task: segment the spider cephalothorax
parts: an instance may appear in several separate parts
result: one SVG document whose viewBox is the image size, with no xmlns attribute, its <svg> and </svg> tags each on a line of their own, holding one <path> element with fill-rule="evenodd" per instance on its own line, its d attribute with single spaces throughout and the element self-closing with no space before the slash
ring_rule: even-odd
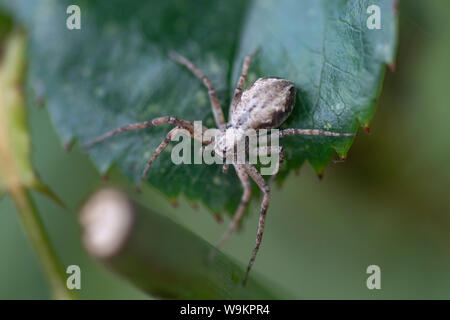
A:
<svg viewBox="0 0 450 320">
<path fill-rule="evenodd" d="M 188 133 L 192 138 L 200 140 L 205 145 L 212 144 L 214 152 L 225 159 L 226 154 L 234 151 L 236 144 L 243 140 L 249 130 L 273 129 L 279 126 L 288 118 L 292 111 L 295 103 L 295 85 L 288 80 L 270 77 L 257 79 L 250 87 L 243 91 L 244 84 L 252 56 L 251 54 L 245 58 L 242 70 L 230 107 L 229 122 L 226 123 L 216 92 L 210 80 L 190 61 L 175 52 L 170 52 L 171 57 L 192 71 L 207 87 L 213 113 L 219 132 L 212 138 L 206 138 L 194 134 L 194 124 L 190 121 L 184 120 L 169 116 L 165 116 L 148 121 L 128 125 L 113 130 L 90 142 L 87 147 L 100 142 L 120 132 L 150 127 L 168 123 L 175 126 L 157 148 L 143 171 L 142 180 L 144 179 L 153 162 L 182 128 L 184 133 Z M 221 246 L 236 228 L 248 205 L 251 195 L 251 186 L 249 176 L 253 179 L 263 193 L 255 247 L 252 253 L 243 282 L 245 283 L 260 246 L 264 229 L 265 219 L 270 200 L 270 190 L 269 183 L 275 176 L 277 172 L 273 174 L 268 183 L 250 162 L 238 162 L 231 158 L 231 162 L 241 182 L 243 189 L 241 201 L 230 223 L 229 227 L 216 246 L 216 248 Z M 293 128 L 278 131 L 278 137 L 293 135 L 319 135 L 339 137 L 355 135 L 348 133 L 338 133 L 313 129 L 297 129 Z M 279 146 L 265 146 L 264 154 L 278 154 L 278 169 L 284 158 L 283 148 Z M 224 169 L 228 168 L 226 163 Z M 203 127 L 204 131 L 208 128 Z"/>
<path fill-rule="evenodd" d="M 235 107 L 230 110 L 230 120 L 219 134 L 215 136 L 214 143 L 214 151 L 225 159 L 227 153 L 235 154 L 236 145 L 249 136 L 249 130 L 256 131 L 260 129 L 269 129 L 278 127 L 291 114 L 295 101 L 295 87 L 293 83 L 287 80 L 278 78 L 260 78 L 253 83 L 250 87 L 243 92 L 239 101 Z"/>
</svg>

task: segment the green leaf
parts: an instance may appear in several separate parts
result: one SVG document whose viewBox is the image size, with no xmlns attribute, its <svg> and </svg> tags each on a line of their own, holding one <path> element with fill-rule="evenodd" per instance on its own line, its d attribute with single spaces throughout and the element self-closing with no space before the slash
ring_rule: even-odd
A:
<svg viewBox="0 0 450 320">
<path fill-rule="evenodd" d="M 164 115 L 170 115 L 189 120 L 202 120 L 207 127 L 214 127 L 206 89 L 191 73 L 168 58 L 167 51 L 173 48 L 195 62 L 214 82 L 226 114 L 244 56 L 256 49 L 260 49 L 249 71 L 249 82 L 263 76 L 277 76 L 296 82 L 297 98 L 294 112 L 282 127 L 315 128 L 341 132 L 356 132 L 360 125 L 368 126 L 375 110 L 375 103 L 380 90 L 386 64 L 393 63 L 396 40 L 396 20 L 393 0 L 359 0 L 320 1 L 316 0 L 202 1 L 85 1 L 76 1 L 81 9 L 81 30 L 66 29 L 66 8 L 72 1 L 2 1 L 28 26 L 31 38 L 29 84 L 47 103 L 53 122 L 65 145 L 76 139 L 84 143 L 115 127 Z M 233 212 L 240 198 L 241 188 L 233 171 L 224 176 L 219 165 L 173 165 L 170 160 L 170 152 L 166 150 L 154 164 L 147 180 L 172 199 L 183 193 L 192 201 L 200 200 L 215 212 Z M 89 154 L 100 171 L 105 172 L 115 163 L 132 181 L 137 181 L 149 157 L 168 131 L 168 125 L 117 136 L 89 150 Z M 306 137 L 287 137 L 280 142 L 286 147 L 287 159 L 281 178 L 306 160 L 320 173 L 336 152 L 344 158 L 352 142 L 352 138 Z M 368 6 L 374 4 L 380 6 L 382 29 L 370 31 L 366 26 Z"/>
</svg>

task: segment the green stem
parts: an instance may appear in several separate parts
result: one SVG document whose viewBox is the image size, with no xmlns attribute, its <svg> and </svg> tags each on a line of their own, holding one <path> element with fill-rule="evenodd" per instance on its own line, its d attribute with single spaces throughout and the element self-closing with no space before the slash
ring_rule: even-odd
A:
<svg viewBox="0 0 450 320">
<path fill-rule="evenodd" d="M 17 207 L 20 219 L 26 235 L 28 238 L 35 252 L 42 267 L 44 273 L 49 282 L 53 297 L 56 299 L 73 299 L 76 297 L 68 289 L 66 285 L 66 280 L 61 266 L 40 218 L 33 200 L 28 191 L 22 188 L 16 188 L 15 190 L 11 190 L 11 196 Z"/>
<path fill-rule="evenodd" d="M 214 248 L 207 242 L 163 215 L 154 212 L 129 199 L 125 194 L 116 190 L 100 190 L 85 205 L 80 216 L 83 232 L 83 242 L 88 251 L 111 270 L 133 283 L 144 291 L 161 298 L 178 299 L 274 299 L 277 295 L 269 290 L 270 284 L 252 272 L 248 282 L 244 287 L 242 283 L 246 269 L 221 252 L 217 252 L 214 258 L 210 260 L 210 255 Z"/>
<path fill-rule="evenodd" d="M 25 57 L 26 37 L 20 30 L 14 30 L 5 43 L 2 58 L 0 62 L 0 189 L 8 191 L 17 207 L 21 222 L 32 246 L 36 253 L 45 274 L 49 282 L 53 297 L 57 299 L 70 299 L 75 298 L 66 286 L 65 276 L 63 270 L 51 245 L 32 198 L 29 193 L 28 188 L 34 187 L 38 189 L 43 189 L 42 185 L 35 176 L 29 157 L 29 142 L 22 91 L 23 76 L 25 67 Z"/>
</svg>

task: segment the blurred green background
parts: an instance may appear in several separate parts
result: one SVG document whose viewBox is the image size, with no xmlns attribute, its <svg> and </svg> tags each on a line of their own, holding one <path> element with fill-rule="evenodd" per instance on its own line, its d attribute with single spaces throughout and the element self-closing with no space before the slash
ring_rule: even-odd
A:
<svg viewBox="0 0 450 320">
<path fill-rule="evenodd" d="M 442 0 L 425 1 L 409 0 L 399 4 L 400 28 L 398 57 L 395 72 L 387 72 L 377 111 L 368 136 L 362 129 L 345 163 L 332 163 L 325 172 L 324 178 L 321 182 L 307 164 L 298 175 L 291 174 L 281 189 L 274 188 L 264 239 L 254 270 L 284 289 L 288 298 L 406 298 L 450 298 L 450 130 L 450 92 L 447 78 L 450 67 L 450 19 L 450 2 Z M 76 214 L 84 198 L 103 182 L 88 158 L 77 146 L 69 153 L 63 150 L 45 109 L 32 108 L 29 112 L 33 146 L 33 161 L 41 177 L 69 206 L 69 210 L 64 210 L 50 200 L 38 194 L 34 195 L 53 243 L 65 266 L 77 263 L 82 269 L 82 288 L 78 295 L 86 299 L 131 298 L 149 298 L 145 294 L 115 276 L 93 261 L 82 249 Z M 0 299 L 50 299 L 46 282 L 23 234 L 13 204 L 7 196 L 0 201 Z M 142 197 L 154 211 L 164 212 L 213 244 L 226 228 L 227 223 L 218 224 L 204 208 L 193 210 L 185 199 L 180 199 L 180 206 L 176 209 L 156 190 L 146 188 Z M 233 236 L 223 250 L 245 265 L 254 243 L 258 209 L 254 205 L 241 233 Z M 366 286 L 366 267 L 373 264 L 381 267 L 381 290 L 368 290 Z M 123 177 L 115 170 L 109 179 L 124 181 Z"/>
</svg>

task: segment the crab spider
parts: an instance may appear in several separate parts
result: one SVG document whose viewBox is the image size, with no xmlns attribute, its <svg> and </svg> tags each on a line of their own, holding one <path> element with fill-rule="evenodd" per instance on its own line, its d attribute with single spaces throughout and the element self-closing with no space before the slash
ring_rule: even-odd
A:
<svg viewBox="0 0 450 320">
<path fill-rule="evenodd" d="M 159 117 L 152 120 L 123 126 L 106 133 L 85 146 L 89 147 L 122 132 L 158 126 L 167 123 L 175 126 L 157 148 L 149 160 L 142 174 L 141 181 L 145 178 L 152 164 L 158 156 L 181 129 L 195 139 L 199 140 L 206 145 L 213 143 L 213 150 L 224 158 L 226 153 L 232 151 L 239 140 L 245 137 L 245 131 L 249 129 L 270 129 L 279 127 L 290 115 L 294 107 L 296 94 L 295 85 L 291 82 L 285 79 L 270 77 L 257 79 L 247 90 L 243 89 L 246 78 L 253 54 L 247 56 L 244 61 L 241 73 L 230 106 L 229 121 L 226 122 L 217 94 L 212 83 L 201 70 L 196 67 L 192 62 L 174 51 L 170 51 L 170 55 L 172 59 L 183 65 L 198 77 L 207 88 L 214 118 L 219 131 L 218 135 L 208 140 L 194 135 L 194 126 L 193 122 L 170 116 Z M 273 174 L 268 183 L 252 164 L 232 162 L 243 189 L 241 200 L 226 231 L 218 242 L 216 248 L 221 247 L 237 227 L 249 203 L 251 196 L 251 187 L 250 178 L 256 183 L 263 194 L 261 205 L 255 246 L 252 252 L 243 283 L 245 284 L 261 244 L 266 216 L 270 201 L 270 189 L 269 184 L 274 178 L 278 171 Z M 291 128 L 278 131 L 279 137 L 299 135 L 343 137 L 354 136 L 354 133 L 339 133 L 314 129 L 303 129 Z M 266 152 L 279 154 L 278 161 L 278 169 L 284 158 L 284 152 L 282 147 L 272 148 L 268 147 Z M 231 132 L 234 139 L 232 143 L 225 141 L 225 135 Z M 228 168 L 227 162 L 222 169 L 225 173 Z M 203 132 L 208 128 L 203 127 Z"/>
</svg>

